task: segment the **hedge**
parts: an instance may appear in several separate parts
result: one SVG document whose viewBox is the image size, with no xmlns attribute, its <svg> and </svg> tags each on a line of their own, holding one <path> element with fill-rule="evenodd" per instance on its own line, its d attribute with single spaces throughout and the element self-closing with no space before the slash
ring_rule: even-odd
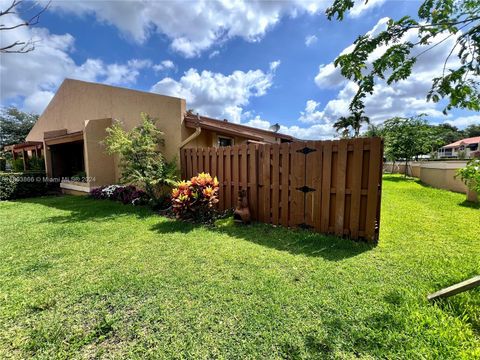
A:
<svg viewBox="0 0 480 360">
<path fill-rule="evenodd" d="M 48 183 L 45 179 L 46 175 L 42 172 L 30 172 L 22 173 L 0 172 L 0 200 L 10 200 L 20 198 L 39 196 L 44 195 L 47 191 L 48 187 Z"/>
</svg>

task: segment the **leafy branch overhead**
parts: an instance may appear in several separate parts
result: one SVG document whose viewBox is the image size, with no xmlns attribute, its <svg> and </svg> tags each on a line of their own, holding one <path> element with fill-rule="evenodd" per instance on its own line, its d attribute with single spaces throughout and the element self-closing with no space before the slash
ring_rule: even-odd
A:
<svg viewBox="0 0 480 360">
<path fill-rule="evenodd" d="M 410 16 L 405 16 L 397 20 L 390 19 L 386 25 L 386 29 L 376 34 L 367 34 L 358 37 L 351 52 L 339 56 L 334 63 L 341 68 L 342 75 L 358 84 L 358 90 L 351 102 L 350 109 L 353 113 L 364 109 L 364 100 L 367 95 L 373 93 L 377 79 L 385 80 L 389 85 L 412 76 L 412 69 L 418 58 L 448 39 L 456 39 L 445 61 L 442 74 L 432 80 L 432 86 L 426 97 L 429 101 L 438 102 L 442 99 L 449 101 L 443 111 L 446 113 L 453 108 L 462 108 L 480 111 L 480 0 L 425 0 L 419 8 L 417 20 Z M 327 9 L 326 13 L 329 20 L 336 19 L 343 20 L 345 13 L 354 6 L 354 0 L 335 0 L 332 6 Z M 384 53 L 369 64 L 370 57 L 375 51 L 385 48 Z M 410 41 L 406 35 L 412 31 L 419 32 L 416 41 Z M 451 56 L 458 56 L 459 62 L 454 66 L 448 67 Z"/>
</svg>

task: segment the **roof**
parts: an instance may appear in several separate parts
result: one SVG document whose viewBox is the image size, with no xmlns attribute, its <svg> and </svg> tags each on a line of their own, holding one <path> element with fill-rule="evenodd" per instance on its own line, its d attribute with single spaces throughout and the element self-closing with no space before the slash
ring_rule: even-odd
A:
<svg viewBox="0 0 480 360">
<path fill-rule="evenodd" d="M 269 136 L 290 141 L 296 140 L 291 136 L 267 130 L 260 129 L 244 125 L 233 123 L 226 120 L 220 120 L 187 112 L 184 118 L 185 127 L 194 128 L 198 127 L 205 129 L 216 131 L 234 136 L 240 136 L 248 138 L 252 140 L 260 141 L 264 140 L 265 136 Z"/>
<path fill-rule="evenodd" d="M 478 137 L 474 137 L 462 139 L 450 144 L 444 146 L 441 148 L 452 148 L 457 147 L 463 145 L 476 144 L 480 143 L 480 136 L 476 136 Z"/>
</svg>

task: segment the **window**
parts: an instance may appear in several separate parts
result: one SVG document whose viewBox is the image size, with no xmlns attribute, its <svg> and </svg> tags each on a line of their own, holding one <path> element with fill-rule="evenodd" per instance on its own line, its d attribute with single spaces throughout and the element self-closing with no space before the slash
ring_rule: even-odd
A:
<svg viewBox="0 0 480 360">
<path fill-rule="evenodd" d="M 218 137 L 218 146 L 221 147 L 228 146 L 232 146 L 233 144 L 233 140 L 232 138 L 222 137 Z"/>
</svg>

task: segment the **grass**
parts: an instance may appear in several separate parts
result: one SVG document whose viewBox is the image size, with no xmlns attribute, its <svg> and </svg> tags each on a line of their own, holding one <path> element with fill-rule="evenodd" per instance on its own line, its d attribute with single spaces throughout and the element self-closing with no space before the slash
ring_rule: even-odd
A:
<svg viewBox="0 0 480 360">
<path fill-rule="evenodd" d="M 430 188 L 396 176 L 385 176 L 384 181 L 380 243 L 376 247 L 303 231 L 295 231 L 258 224 L 248 227 L 235 227 L 227 221 L 212 229 L 169 220 L 153 214 L 146 209 L 75 197 L 48 197 L 0 203 L 0 358 L 239 358 L 340 358 L 471 359 L 480 358 L 480 288 L 433 304 L 425 301 L 428 293 L 480 273 L 480 208 L 463 202 L 465 195 Z"/>
</svg>

